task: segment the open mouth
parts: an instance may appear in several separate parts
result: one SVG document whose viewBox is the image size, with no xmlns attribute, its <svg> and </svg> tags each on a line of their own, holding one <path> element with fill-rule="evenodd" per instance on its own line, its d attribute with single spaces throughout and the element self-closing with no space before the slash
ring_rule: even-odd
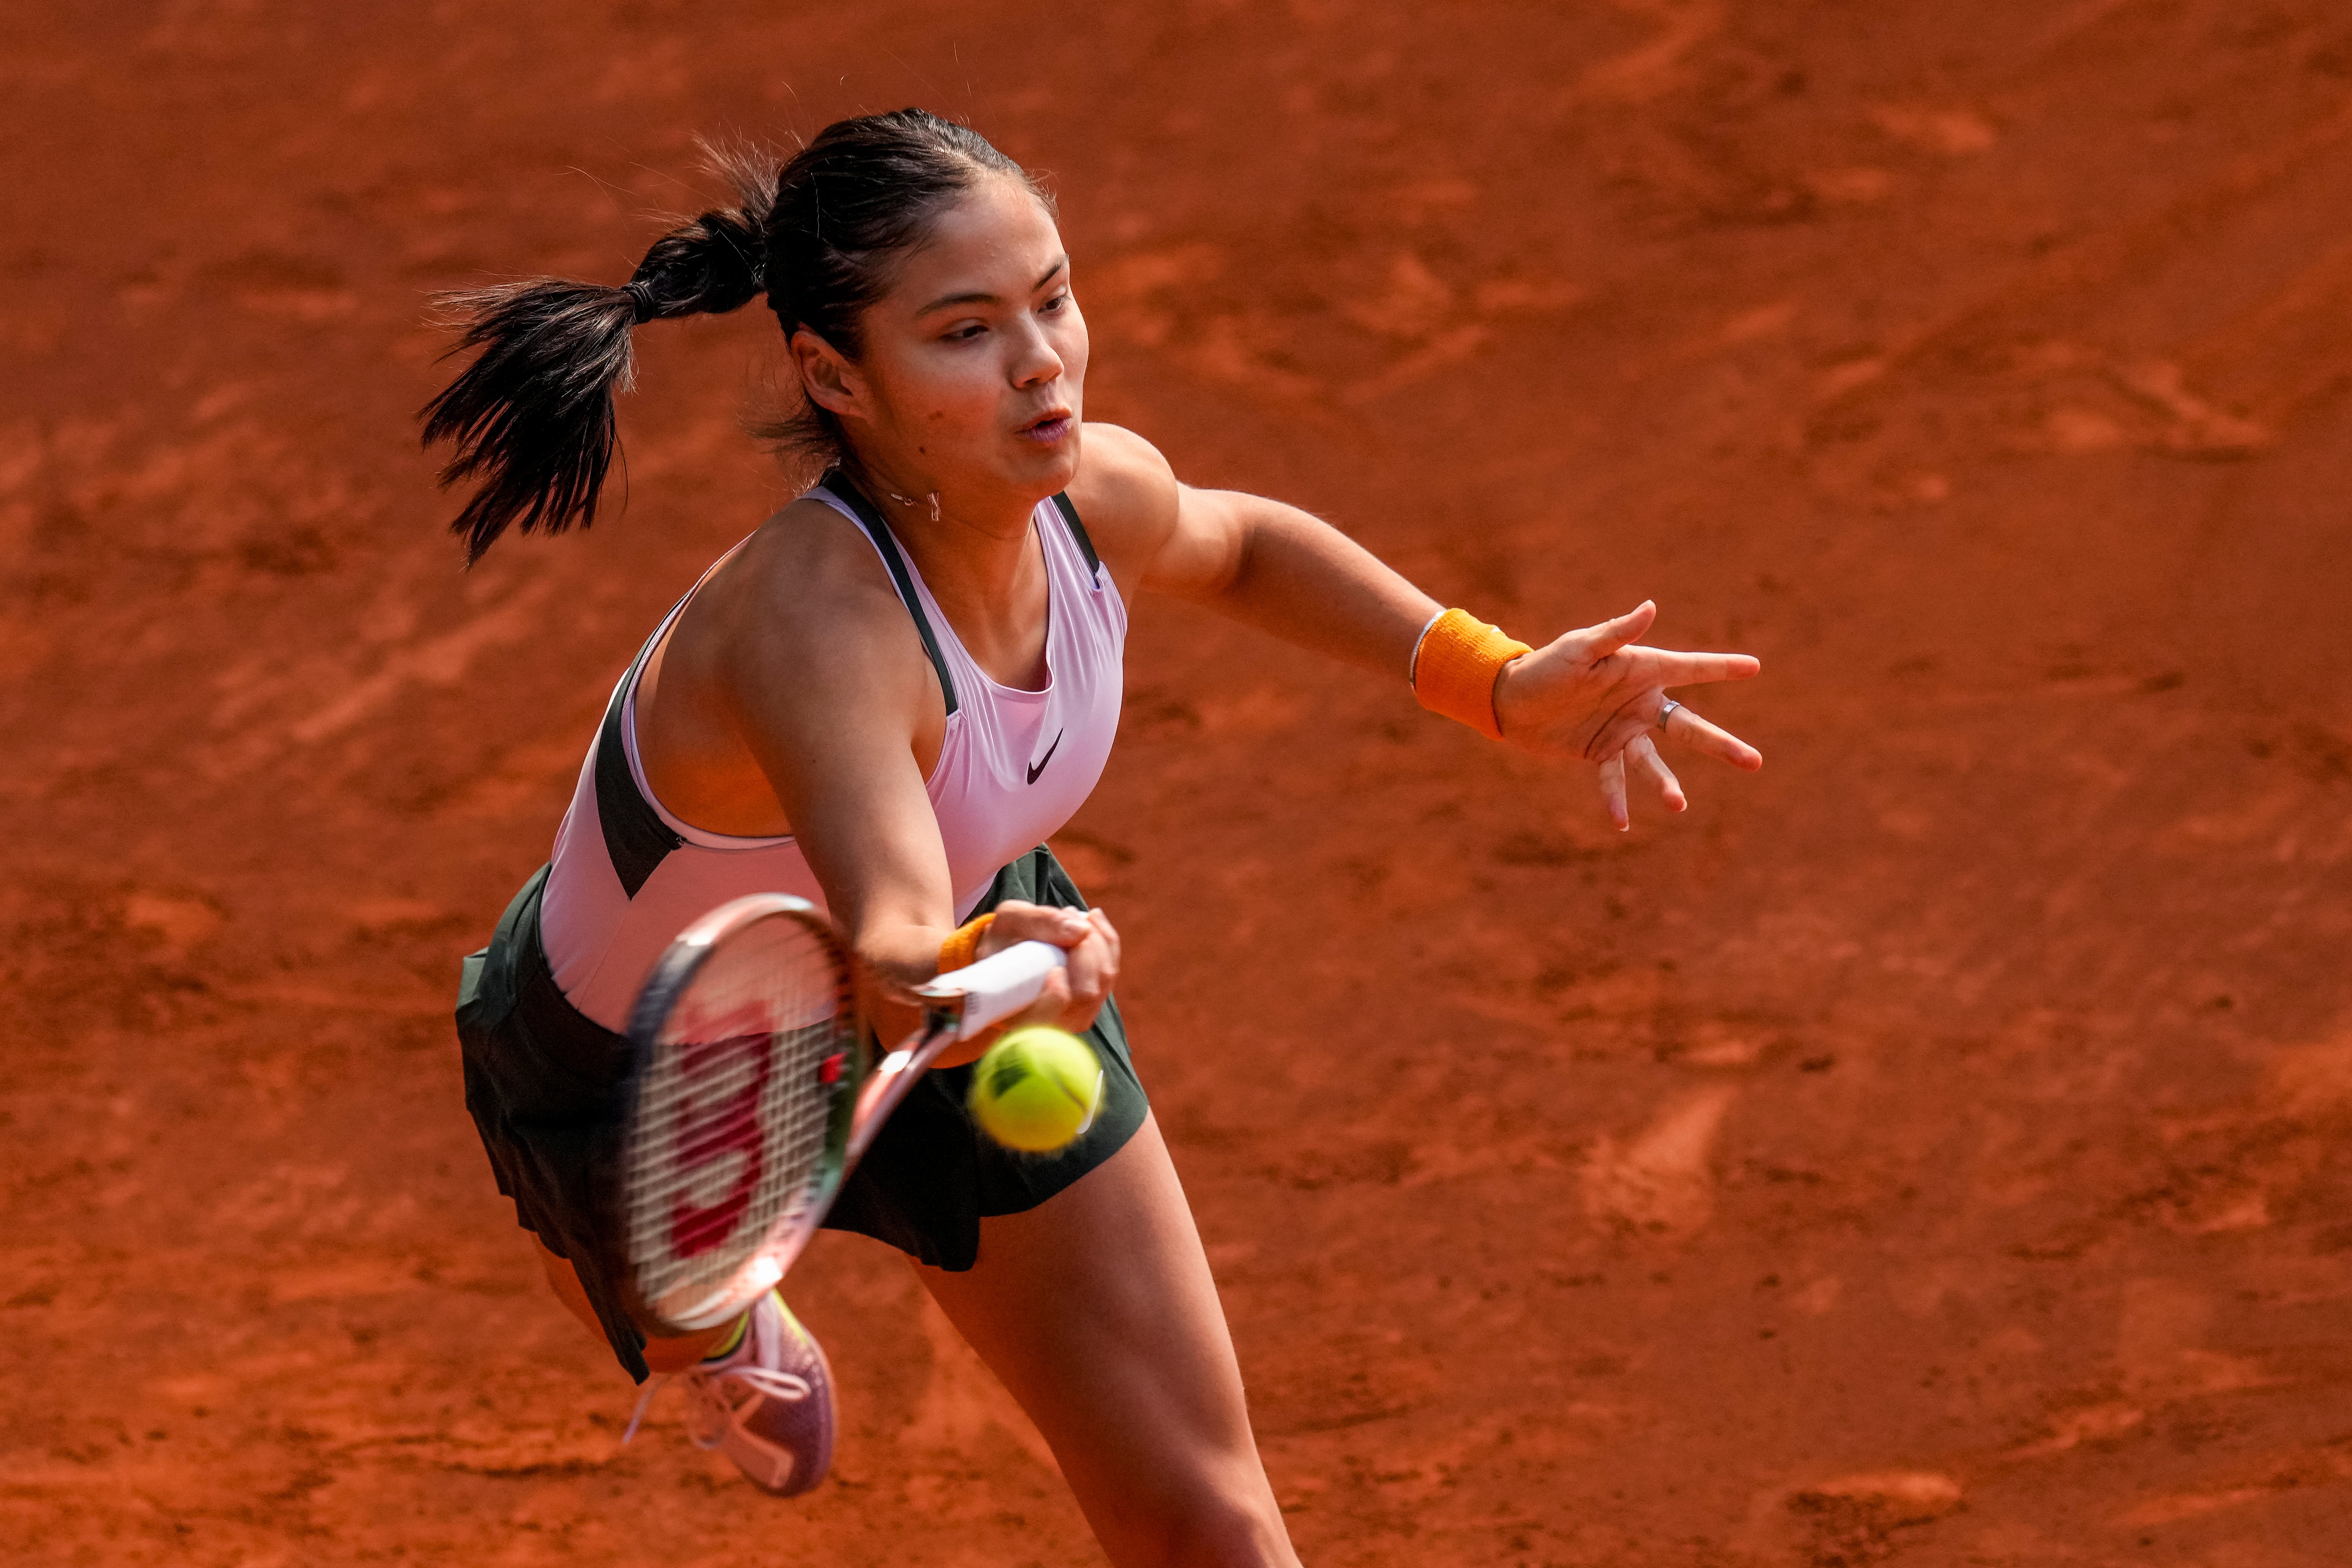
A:
<svg viewBox="0 0 2352 1568">
<path fill-rule="evenodd" d="M 1051 411 L 1020 428 L 1017 433 L 1024 438 L 1048 445 L 1057 442 L 1069 433 L 1074 426 L 1075 421 L 1067 410 Z"/>
</svg>

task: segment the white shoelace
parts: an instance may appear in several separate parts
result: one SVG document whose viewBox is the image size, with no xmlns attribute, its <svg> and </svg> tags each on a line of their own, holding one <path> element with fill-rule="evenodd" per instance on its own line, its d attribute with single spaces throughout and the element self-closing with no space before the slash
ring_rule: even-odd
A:
<svg viewBox="0 0 2352 1568">
<path fill-rule="evenodd" d="M 735 1419 L 736 1410 L 717 1385 L 730 1381 L 741 1383 L 761 1395 L 795 1402 L 811 1396 L 814 1387 L 803 1376 L 747 1362 L 716 1370 L 692 1369 L 683 1373 L 667 1374 L 648 1383 L 641 1394 L 621 1440 L 624 1446 L 631 1441 L 657 1393 L 680 1377 L 686 1379 L 688 1394 L 697 1402 L 707 1418 L 708 1433 L 696 1432 L 691 1436 L 698 1447 L 709 1449 L 722 1440 L 724 1426 Z"/>
</svg>

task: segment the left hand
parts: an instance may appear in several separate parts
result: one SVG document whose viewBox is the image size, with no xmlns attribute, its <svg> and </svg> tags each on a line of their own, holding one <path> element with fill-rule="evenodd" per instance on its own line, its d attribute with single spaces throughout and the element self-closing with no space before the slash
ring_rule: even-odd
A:
<svg viewBox="0 0 2352 1568">
<path fill-rule="evenodd" d="M 1656 617 L 1655 603 L 1646 601 L 1635 610 L 1607 622 L 1570 633 L 1504 667 L 1493 689 L 1496 712 L 1505 741 L 1541 756 L 1575 756 L 1598 764 L 1606 808 L 1620 831 L 1630 828 L 1629 774 L 1650 778 L 1668 810 L 1679 812 L 1687 803 L 1679 783 L 1658 753 L 1652 737 L 1666 707 L 1666 689 L 1754 677 L 1761 663 L 1747 655 L 1679 652 L 1633 645 Z M 1746 772 L 1762 767 L 1761 752 L 1683 705 L 1673 710 L 1670 731 L 1675 739 Z"/>
</svg>

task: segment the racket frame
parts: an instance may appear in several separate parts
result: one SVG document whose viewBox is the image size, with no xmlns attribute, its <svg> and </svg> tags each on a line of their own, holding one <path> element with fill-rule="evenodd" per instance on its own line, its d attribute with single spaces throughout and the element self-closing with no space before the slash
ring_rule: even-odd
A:
<svg viewBox="0 0 2352 1568">
<path fill-rule="evenodd" d="M 845 1182 L 897 1106 L 945 1050 L 1028 1005 L 1042 991 L 1049 974 L 1067 963 L 1065 950 L 1044 942 L 1021 942 L 968 967 L 940 974 L 916 990 L 926 1005 L 922 1026 L 879 1061 L 869 1061 L 869 1035 L 856 1013 L 851 954 L 825 915 L 806 900 L 773 893 L 744 896 L 715 909 L 688 928 L 663 953 L 641 990 L 631 1018 L 632 1065 L 627 1084 L 617 1217 L 624 1244 L 624 1300 L 639 1321 L 669 1336 L 716 1328 L 737 1316 L 782 1279 L 814 1237 Z M 834 1087 L 826 1142 L 804 1200 L 785 1210 L 721 1282 L 688 1292 L 646 1289 L 628 1227 L 625 1196 L 642 1096 L 674 1006 L 723 942 L 761 921 L 792 919 L 817 939 L 835 966 L 845 1042 L 844 1071 Z"/>
<path fill-rule="evenodd" d="M 707 913 L 666 948 L 640 991 L 628 1030 L 633 1052 L 624 1110 L 624 1136 L 614 1211 L 625 1262 L 624 1299 L 639 1321 L 667 1336 L 697 1332 L 732 1321 L 781 1279 L 813 1236 L 847 1174 L 846 1151 L 854 1111 L 869 1064 L 865 1032 L 858 1026 L 850 954 L 823 911 L 806 899 L 768 892 L 739 898 Z M 843 1066 L 831 1089 L 825 1142 L 798 1199 L 716 1286 L 647 1290 L 644 1274 L 647 1262 L 636 1256 L 626 1201 L 643 1096 L 662 1044 L 662 1033 L 679 1000 L 726 940 L 764 921 L 791 920 L 814 940 L 834 972 Z"/>
</svg>

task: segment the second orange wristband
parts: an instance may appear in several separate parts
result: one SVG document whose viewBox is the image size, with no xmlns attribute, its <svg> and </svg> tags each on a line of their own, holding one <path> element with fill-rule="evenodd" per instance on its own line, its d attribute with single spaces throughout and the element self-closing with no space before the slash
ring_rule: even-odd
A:
<svg viewBox="0 0 2352 1568">
<path fill-rule="evenodd" d="M 977 950 L 982 935 L 996 917 L 992 911 L 977 917 L 953 931 L 940 945 L 939 972 L 943 973 L 968 966 L 976 961 Z"/>
</svg>

